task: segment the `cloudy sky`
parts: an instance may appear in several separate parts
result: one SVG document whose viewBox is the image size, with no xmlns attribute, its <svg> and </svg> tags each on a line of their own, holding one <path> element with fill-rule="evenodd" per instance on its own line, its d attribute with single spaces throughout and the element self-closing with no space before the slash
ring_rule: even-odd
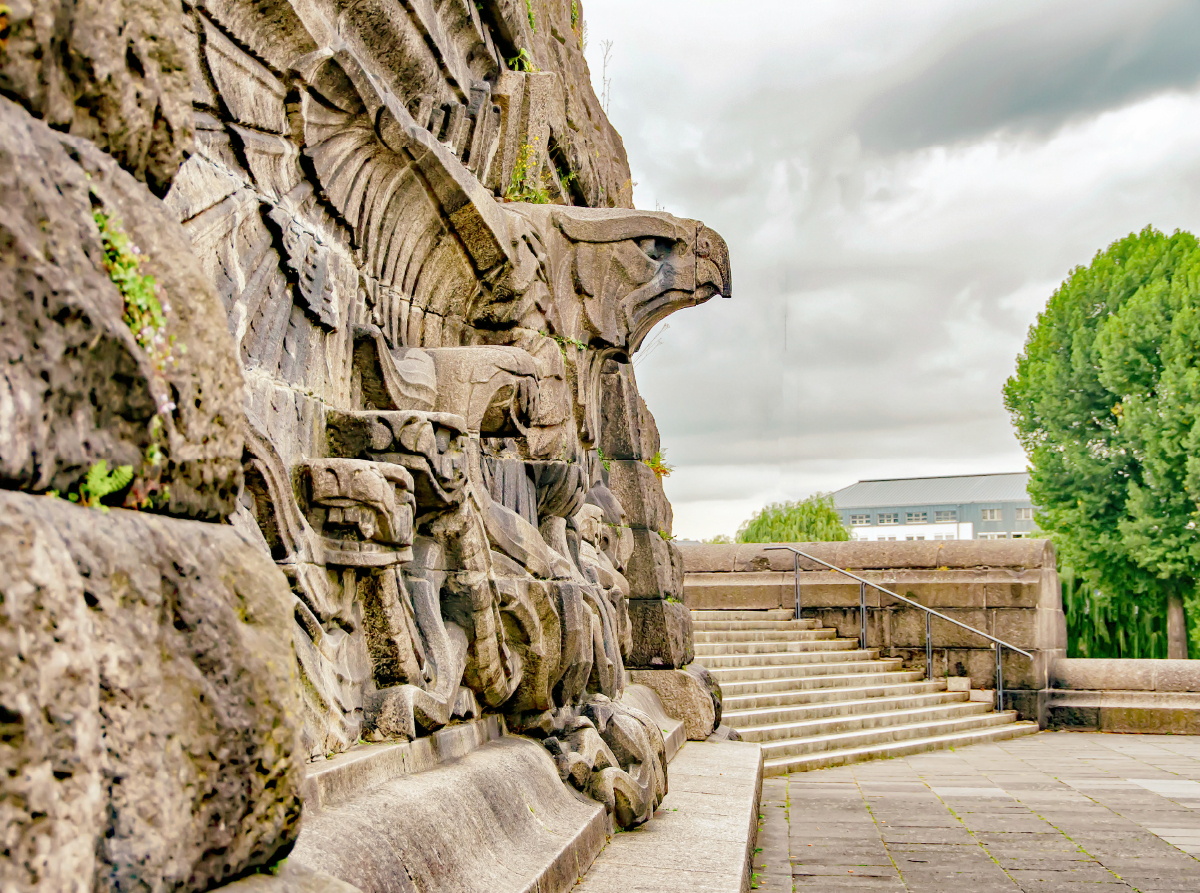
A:
<svg viewBox="0 0 1200 893">
<path fill-rule="evenodd" d="M 640 388 L 656 416 L 674 473 L 667 483 L 679 537 L 697 538 L 732 532 L 767 501 L 797 498 L 869 478 L 1022 470 L 1026 465 L 1003 407 L 1001 389 L 1036 315 L 1065 274 L 1117 238 L 1148 225 L 1200 232 L 1200 2 L 1187 0 L 592 0 L 583 6 L 589 30 L 588 57 L 599 93 L 603 40 L 611 40 L 609 113 L 629 149 L 637 206 L 701 219 L 724 235 L 731 249 L 735 297 L 672 316 L 658 345 L 636 359 Z"/>
</svg>

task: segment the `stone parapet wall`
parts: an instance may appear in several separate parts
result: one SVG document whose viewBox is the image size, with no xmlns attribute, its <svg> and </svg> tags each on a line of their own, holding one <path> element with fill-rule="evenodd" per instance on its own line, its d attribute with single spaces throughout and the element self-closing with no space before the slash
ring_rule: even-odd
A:
<svg viewBox="0 0 1200 893">
<path fill-rule="evenodd" d="M 1200 693 L 1200 660 L 1106 659 L 1063 658 L 1055 662 L 1051 672 L 1050 687 L 1059 690 L 1092 691 L 1187 692 Z"/>
<path fill-rule="evenodd" d="M 1158 734 L 1200 734 L 1200 660 L 1106 659 L 1057 659 L 1051 670 L 1050 689 L 1042 693 L 1041 713 L 1046 727 L 1059 729 Z"/>
<path fill-rule="evenodd" d="M 1005 649 L 1002 661 L 1005 689 L 1013 689 L 1012 705 L 1027 717 L 1037 716 L 1036 691 L 1046 687 L 1052 662 L 1065 655 L 1066 635 L 1053 547 L 1045 540 L 981 541 L 794 544 L 797 548 L 1035 655 L 1033 660 Z M 760 610 L 795 607 L 796 583 L 793 553 L 754 544 L 681 546 L 685 571 L 685 602 L 690 609 Z M 816 619 L 845 637 L 859 637 L 859 582 L 800 558 L 800 597 L 803 617 Z M 925 668 L 925 613 L 867 587 L 867 638 L 869 647 L 878 648 L 884 656 L 902 657 L 908 666 Z M 994 688 L 995 652 L 987 640 L 936 617 L 932 619 L 933 675 L 970 676 L 973 688 Z"/>
</svg>

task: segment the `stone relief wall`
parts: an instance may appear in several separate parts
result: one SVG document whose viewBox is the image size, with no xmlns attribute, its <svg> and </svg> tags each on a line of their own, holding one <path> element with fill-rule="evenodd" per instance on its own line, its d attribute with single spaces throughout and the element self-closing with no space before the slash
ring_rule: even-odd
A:
<svg viewBox="0 0 1200 893">
<path fill-rule="evenodd" d="M 283 853 L 295 837 L 301 764 L 367 741 L 413 738 L 488 711 L 544 742 L 565 781 L 603 803 L 621 827 L 647 820 L 667 788 L 662 736 L 654 721 L 620 700 L 628 667 L 675 669 L 691 661 L 691 638 L 668 502 L 646 460 L 659 449 L 653 419 L 638 395 L 630 359 L 657 321 L 732 289 L 726 243 L 700 222 L 634 210 L 625 152 L 592 91 L 581 48 L 582 9 L 573 0 L 202 0 L 16 0 L 0 62 L 0 202 L 3 386 L 0 390 L 0 486 L 58 500 L 5 492 L 1 536 L 19 560 L 1 573 L 0 651 L 14 670 L 1 681 L 10 777 L 26 778 L 20 799 L 4 798 L 6 846 L 32 854 L 18 886 L 67 890 L 63 878 L 95 874 L 95 889 L 127 889 L 129 877 L 155 875 L 176 889 L 201 889 Z M 143 829 L 107 827 L 130 758 L 112 742 L 141 734 L 106 699 L 144 710 L 161 697 L 186 706 L 203 690 L 203 709 L 160 729 L 168 755 L 214 726 L 246 754 L 260 753 L 276 776 L 222 799 L 163 763 L 159 787 L 144 794 L 180 818 L 204 806 L 224 842 L 182 853 Z M 55 694 L 36 654 L 76 653 L 77 711 L 43 733 L 32 718 Z M 37 859 L 47 836 L 75 842 L 77 865 Z M 146 605 L 141 632 L 122 641 L 120 624 L 134 602 Z M 222 775 L 197 756 L 184 761 L 212 786 Z M 143 512 L 99 514 L 100 500 Z M 109 641 L 126 657 L 98 659 Z M 257 705 L 230 712 L 228 697 Z"/>
</svg>

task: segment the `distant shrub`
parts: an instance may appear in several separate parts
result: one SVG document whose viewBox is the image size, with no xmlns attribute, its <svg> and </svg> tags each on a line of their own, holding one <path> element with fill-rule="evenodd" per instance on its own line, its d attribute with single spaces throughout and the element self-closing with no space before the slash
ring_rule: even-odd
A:
<svg viewBox="0 0 1200 893">
<path fill-rule="evenodd" d="M 738 543 L 774 543 L 830 541 L 846 541 L 850 539 L 850 532 L 844 525 L 834 505 L 832 494 L 818 493 L 804 500 L 769 504 L 740 527 L 736 538 Z"/>
</svg>

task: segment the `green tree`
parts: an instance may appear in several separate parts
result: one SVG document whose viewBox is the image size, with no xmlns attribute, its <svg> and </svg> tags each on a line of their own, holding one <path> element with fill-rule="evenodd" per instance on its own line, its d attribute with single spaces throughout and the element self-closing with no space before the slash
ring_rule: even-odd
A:
<svg viewBox="0 0 1200 893">
<path fill-rule="evenodd" d="M 1188 606 L 1193 649 L 1200 653 L 1197 583 L 1200 578 L 1200 507 L 1200 246 L 1187 232 L 1167 236 L 1149 227 L 1112 244 L 1087 267 L 1076 268 L 1053 295 L 1031 330 L 1014 376 L 1005 384 L 1004 399 L 1031 465 L 1030 496 L 1039 509 L 1037 524 L 1052 535 L 1073 578 L 1065 590 L 1068 614 L 1074 616 L 1074 652 L 1090 652 L 1090 656 L 1167 657 L 1167 613 Z"/>
<path fill-rule="evenodd" d="M 739 527 L 736 538 L 738 543 L 773 543 L 835 541 L 847 541 L 851 536 L 841 520 L 830 494 L 818 493 L 804 500 L 769 504 Z"/>
</svg>

